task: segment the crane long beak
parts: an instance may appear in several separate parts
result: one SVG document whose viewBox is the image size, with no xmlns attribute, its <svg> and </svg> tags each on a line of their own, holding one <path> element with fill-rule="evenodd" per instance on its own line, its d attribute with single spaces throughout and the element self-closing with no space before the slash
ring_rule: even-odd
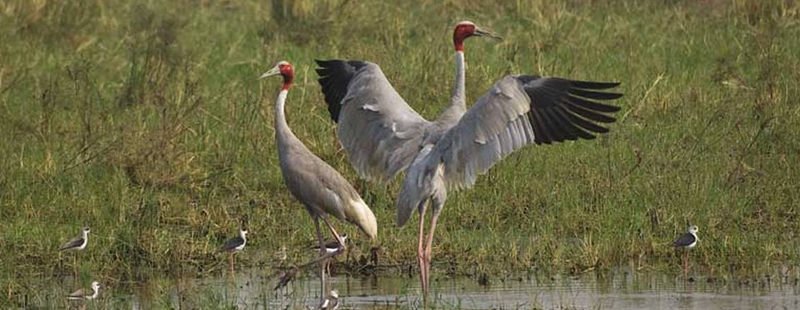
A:
<svg viewBox="0 0 800 310">
<path fill-rule="evenodd" d="M 280 68 L 277 66 L 274 67 L 260 76 L 259 79 L 261 79 L 272 76 L 280 74 Z"/>
<path fill-rule="evenodd" d="M 479 28 L 476 28 L 474 33 L 478 36 L 487 37 L 498 41 L 502 41 L 503 40 L 502 37 L 499 36 L 489 31 L 484 30 Z"/>
</svg>

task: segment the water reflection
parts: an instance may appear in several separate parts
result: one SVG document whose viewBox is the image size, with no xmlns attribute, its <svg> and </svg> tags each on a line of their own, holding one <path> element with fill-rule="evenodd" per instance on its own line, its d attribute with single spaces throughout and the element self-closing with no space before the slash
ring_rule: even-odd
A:
<svg viewBox="0 0 800 310">
<path fill-rule="evenodd" d="M 578 277 L 536 277 L 522 276 L 506 280 L 493 279 L 490 285 L 481 285 L 474 278 L 435 278 L 432 287 L 432 301 L 438 308 L 479 309 L 661 309 L 800 309 L 800 290 L 794 280 L 762 280 L 745 284 L 724 284 L 701 281 L 690 283 L 669 276 L 628 272 L 589 274 Z M 276 279 L 270 270 L 249 269 L 236 274 L 236 278 L 187 278 L 147 281 L 128 286 L 119 285 L 112 291 L 106 290 L 100 300 L 89 304 L 87 309 L 125 308 L 137 309 L 303 309 L 316 306 L 319 299 L 319 283 L 313 275 L 307 273 L 280 291 L 273 291 Z M 405 277 L 375 275 L 362 277 L 332 277 L 329 286 L 339 291 L 345 309 L 411 309 L 421 308 L 418 279 Z M 40 307 L 60 306 L 51 299 L 72 288 L 72 281 L 53 281 L 53 291 L 42 290 L 40 296 L 30 299 Z"/>
</svg>

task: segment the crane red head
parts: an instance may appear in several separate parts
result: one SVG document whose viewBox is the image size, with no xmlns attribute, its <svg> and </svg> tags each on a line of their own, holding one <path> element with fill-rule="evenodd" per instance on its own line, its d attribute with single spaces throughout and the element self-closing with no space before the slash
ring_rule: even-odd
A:
<svg viewBox="0 0 800 310">
<path fill-rule="evenodd" d="M 473 36 L 484 36 L 495 39 L 500 40 L 502 39 L 500 37 L 488 31 L 483 30 L 478 27 L 473 23 L 469 21 L 462 21 L 457 24 L 454 31 L 453 36 L 453 40 L 456 51 L 463 51 L 464 49 L 463 44 L 466 39 Z"/>
<path fill-rule="evenodd" d="M 294 72 L 293 66 L 289 62 L 285 61 L 281 61 L 276 64 L 276 66 L 260 76 L 259 79 L 260 79 L 279 74 L 282 75 L 284 80 L 282 90 L 288 90 L 291 86 L 293 82 Z"/>
</svg>

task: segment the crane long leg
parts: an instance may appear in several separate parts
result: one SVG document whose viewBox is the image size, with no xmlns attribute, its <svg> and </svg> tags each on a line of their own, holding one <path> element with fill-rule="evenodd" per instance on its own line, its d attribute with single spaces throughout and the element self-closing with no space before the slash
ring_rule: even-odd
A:
<svg viewBox="0 0 800 310">
<path fill-rule="evenodd" d="M 418 260 L 420 276 L 421 285 L 423 294 L 427 294 L 427 273 L 424 260 L 424 255 L 425 251 L 424 246 L 424 224 L 425 218 L 426 208 L 423 204 L 420 208 L 419 230 L 418 243 Z"/>
<path fill-rule="evenodd" d="M 320 293 L 321 302 L 324 302 L 325 298 L 326 287 L 325 282 L 325 265 L 326 259 L 322 259 L 320 262 L 320 281 L 321 295 Z M 314 217 L 316 231 L 320 248 L 320 256 L 325 256 L 325 242 L 323 238 L 320 226 L 319 220 L 319 216 Z"/>
<path fill-rule="evenodd" d="M 437 221 L 441 208 L 437 208 L 433 212 L 429 229 L 427 237 L 427 244 L 426 244 L 424 257 L 425 263 L 425 269 L 426 295 L 429 285 L 430 265 L 431 261 L 433 237 L 435 232 Z"/>
<path fill-rule="evenodd" d="M 321 216 L 322 219 L 339 244 L 339 249 L 344 249 L 345 245 L 342 241 L 341 237 L 340 236 L 335 229 L 328 221 L 324 216 Z"/>
<path fill-rule="evenodd" d="M 329 222 L 326 217 L 322 216 L 321 217 L 323 221 L 334 236 L 338 244 L 338 250 L 333 253 L 333 256 L 341 254 L 344 250 L 346 246 L 342 240 L 340 236 L 333 226 Z M 325 261 L 325 267 L 326 271 L 330 276 L 330 266 L 332 263 L 332 258 Z"/>
</svg>

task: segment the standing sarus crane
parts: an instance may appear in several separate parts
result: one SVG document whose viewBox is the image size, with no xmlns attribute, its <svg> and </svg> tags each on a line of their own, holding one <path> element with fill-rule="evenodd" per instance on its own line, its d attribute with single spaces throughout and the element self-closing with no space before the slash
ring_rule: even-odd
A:
<svg viewBox="0 0 800 310">
<path fill-rule="evenodd" d="M 507 76 L 499 81 L 467 111 L 464 104 L 463 59 L 463 40 L 470 36 L 469 29 L 478 29 L 472 23 L 459 23 L 454 33 L 454 42 L 457 52 L 457 74 L 451 104 L 438 119 L 430 123 L 412 110 L 389 83 L 377 65 L 360 61 L 320 61 L 319 80 L 333 119 L 338 121 L 339 138 L 350 157 L 351 162 L 363 177 L 372 180 L 392 179 L 399 171 L 407 170 L 402 188 L 397 200 L 397 225 L 404 226 L 415 208 L 420 214 L 418 252 L 422 290 L 427 294 L 432 242 L 438 218 L 446 199 L 448 189 L 462 189 L 471 187 L 479 175 L 485 173 L 495 164 L 513 152 L 529 144 L 548 144 L 567 140 L 594 139 L 596 133 L 604 133 L 609 130 L 595 123 L 612 123 L 616 119 L 606 114 L 618 111 L 619 107 L 601 103 L 594 100 L 611 100 L 619 98 L 621 94 L 602 91 L 618 86 L 619 83 L 592 82 L 524 75 Z M 424 235 L 424 220 L 429 200 L 433 208 L 428 235 Z"/>
<path fill-rule="evenodd" d="M 275 126 L 280 166 L 286 185 L 290 191 L 304 206 L 314 220 L 320 248 L 320 256 L 326 255 L 325 242 L 321 232 L 319 220 L 323 220 L 340 245 L 338 251 L 328 255 L 334 255 L 342 252 L 345 246 L 344 241 L 325 217 L 328 215 L 355 224 L 361 231 L 374 240 L 377 236 L 377 226 L 376 217 L 351 184 L 337 171 L 312 153 L 293 133 L 289 127 L 285 115 L 285 101 L 289 90 L 293 82 L 294 70 L 291 64 L 285 61 L 281 61 L 274 68 L 263 74 L 260 78 L 278 75 L 283 76 L 283 85 L 276 102 L 275 111 Z M 325 262 L 324 258 L 320 263 L 321 299 L 325 298 Z"/>
</svg>

